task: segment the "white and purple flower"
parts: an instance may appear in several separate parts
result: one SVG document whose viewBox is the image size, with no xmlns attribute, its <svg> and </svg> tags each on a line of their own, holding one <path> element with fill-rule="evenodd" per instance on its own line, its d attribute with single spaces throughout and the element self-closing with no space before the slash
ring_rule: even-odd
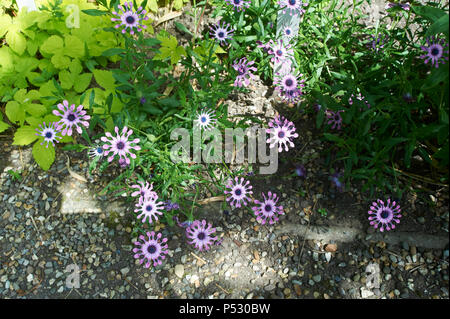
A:
<svg viewBox="0 0 450 319">
<path fill-rule="evenodd" d="M 421 46 L 421 49 L 427 53 L 419 57 L 424 60 L 424 63 L 427 64 L 431 59 L 431 65 L 437 68 L 439 67 L 439 63 L 445 64 L 445 60 L 449 60 L 448 56 L 443 55 L 449 53 L 448 47 L 448 43 L 446 43 L 445 39 L 440 39 L 433 36 L 426 40 L 427 44 L 426 46 Z"/>
<path fill-rule="evenodd" d="M 270 128 L 265 131 L 272 135 L 267 139 L 267 143 L 270 143 L 270 149 L 278 145 L 278 152 L 283 152 L 283 145 L 285 151 L 288 151 L 289 147 L 294 147 L 293 139 L 298 137 L 298 135 L 295 131 L 296 129 L 293 122 L 289 121 L 283 117 L 278 116 L 272 120 L 267 124 Z"/>
<path fill-rule="evenodd" d="M 60 102 L 57 106 L 61 113 L 57 110 L 53 110 L 53 114 L 57 116 L 61 117 L 61 119 L 58 123 L 58 128 L 61 130 L 63 127 L 62 134 L 64 137 L 65 135 L 72 136 L 72 127 L 75 126 L 78 133 L 81 134 L 83 129 L 78 125 L 82 125 L 89 128 L 89 122 L 90 116 L 86 115 L 86 111 L 83 109 L 83 105 L 79 105 L 76 109 L 74 104 L 69 106 L 69 102 L 65 99 L 62 104 Z"/>
<path fill-rule="evenodd" d="M 229 40 L 230 40 L 233 34 L 234 30 L 231 26 L 231 25 L 225 22 L 218 21 L 216 24 L 211 27 L 210 28 L 210 33 L 211 37 L 215 38 L 221 44 L 226 44 L 228 39 Z"/>
<path fill-rule="evenodd" d="M 214 242 L 218 240 L 217 236 L 213 237 L 212 235 L 215 233 L 216 229 L 212 227 L 212 224 L 210 223 L 207 224 L 206 220 L 198 221 L 200 220 L 195 220 L 186 230 L 186 236 L 191 240 L 187 243 L 193 245 L 200 251 L 209 250 L 210 246 L 214 244 Z"/>
<path fill-rule="evenodd" d="M 308 3 L 305 3 L 301 0 L 281 0 L 277 3 L 283 11 L 284 15 L 288 11 L 291 16 L 294 15 L 300 15 L 304 13 L 306 11 L 302 8 L 308 5 Z"/>
<path fill-rule="evenodd" d="M 377 199 L 377 201 L 372 203 L 368 212 L 370 216 L 367 218 L 371 221 L 370 224 L 376 229 L 380 226 L 379 230 L 382 232 L 386 229 L 388 231 L 396 227 L 394 223 L 400 223 L 401 213 L 400 205 L 395 202 L 388 199 L 386 205 L 383 200 Z"/>
<path fill-rule="evenodd" d="M 139 181 L 137 183 L 129 187 L 134 188 L 137 190 L 132 193 L 131 194 L 132 197 L 140 196 L 144 198 L 156 198 L 158 197 L 157 193 L 153 190 L 153 182 L 151 185 L 149 182 Z"/>
<path fill-rule="evenodd" d="M 130 164 L 130 160 L 128 157 L 128 155 L 135 160 L 136 156 L 134 153 L 131 153 L 131 150 L 141 150 L 141 146 L 131 144 L 137 144 L 140 140 L 137 138 L 129 142 L 129 138 L 133 131 L 125 126 L 122 130 L 122 132 L 119 136 L 119 128 L 115 127 L 116 138 L 115 136 L 114 138 L 110 132 L 106 132 L 105 136 L 101 137 L 101 140 L 106 143 L 108 143 L 103 145 L 104 152 L 106 157 L 109 153 L 113 153 L 108 158 L 108 162 L 110 162 L 114 159 L 115 155 L 119 155 L 119 160 L 126 166 Z"/>
<path fill-rule="evenodd" d="M 250 6 L 251 2 L 250 0 L 225 0 L 225 1 L 228 5 L 232 5 L 237 12 L 243 11 Z"/>
<path fill-rule="evenodd" d="M 249 61 L 244 57 L 245 58 L 241 58 L 237 63 L 237 60 L 234 61 L 233 67 L 236 71 L 238 74 L 233 85 L 237 87 L 248 86 L 250 82 L 250 79 L 254 79 L 256 77 L 251 73 L 257 71 L 256 67 L 252 66 L 255 62 L 256 61 Z"/>
<path fill-rule="evenodd" d="M 53 122 L 51 123 L 47 126 L 45 122 L 43 122 L 43 127 L 40 123 L 39 128 L 41 129 L 35 128 L 38 133 L 34 133 L 38 136 L 40 136 L 44 138 L 43 142 L 39 144 L 42 145 L 46 142 L 47 142 L 46 148 L 48 148 L 49 143 L 52 143 L 53 146 L 55 146 L 55 142 L 59 143 L 58 139 L 62 139 L 62 136 L 59 136 L 56 134 L 61 133 L 59 128 L 57 122 Z"/>
<path fill-rule="evenodd" d="M 133 242 L 136 247 L 132 250 L 135 253 L 134 258 L 139 260 L 139 263 L 142 264 L 146 261 L 144 267 L 149 268 L 153 261 L 153 266 L 161 265 L 164 259 L 168 252 L 167 238 L 162 238 L 161 240 L 162 234 L 158 233 L 155 238 L 155 232 L 146 232 L 146 237 L 142 235 L 138 236 L 140 241 Z"/>
<path fill-rule="evenodd" d="M 231 206 L 237 208 L 241 207 L 241 204 L 246 205 L 250 200 L 249 195 L 253 193 L 251 190 L 252 188 L 249 181 L 245 181 L 241 176 L 240 180 L 236 176 L 233 182 L 231 178 L 226 185 L 227 190 L 224 191 L 225 194 L 229 194 L 230 196 L 226 198 L 226 201 L 230 203 Z"/>
<path fill-rule="evenodd" d="M 263 203 L 257 200 L 254 200 L 254 203 L 259 206 L 251 207 L 257 217 L 256 219 L 263 225 L 268 221 L 270 225 L 279 220 L 278 215 L 282 215 L 284 214 L 282 206 L 278 206 L 276 205 L 279 199 L 276 194 L 269 191 L 267 198 L 263 192 L 262 195 L 264 199 Z"/>
<path fill-rule="evenodd" d="M 162 215 L 164 213 L 160 210 L 164 209 L 164 206 L 162 202 L 157 202 L 158 196 L 154 197 L 140 197 L 138 204 L 136 204 L 137 209 L 135 209 L 135 212 L 138 213 L 137 218 L 141 220 L 143 224 L 148 220 L 150 224 L 153 223 L 153 217 L 157 222 L 158 218 L 158 215 Z"/>
<path fill-rule="evenodd" d="M 135 33 L 134 29 L 139 32 L 148 27 L 141 22 L 144 20 L 150 19 L 146 16 L 145 16 L 147 12 L 141 7 L 138 8 L 137 11 L 133 11 L 133 4 L 130 0 L 130 2 L 125 2 L 124 6 L 118 5 L 120 12 L 113 11 L 112 14 L 118 16 L 118 18 L 111 18 L 111 21 L 120 21 L 120 23 L 114 26 L 117 30 L 121 26 L 125 27 L 121 31 L 124 35 L 128 28 L 131 35 Z"/>
<path fill-rule="evenodd" d="M 215 116 L 215 112 L 212 110 L 208 110 L 204 109 L 199 113 L 197 113 L 197 117 L 194 121 L 194 125 L 195 125 L 201 129 L 208 130 L 212 129 L 214 126 L 216 122 Z"/>
</svg>

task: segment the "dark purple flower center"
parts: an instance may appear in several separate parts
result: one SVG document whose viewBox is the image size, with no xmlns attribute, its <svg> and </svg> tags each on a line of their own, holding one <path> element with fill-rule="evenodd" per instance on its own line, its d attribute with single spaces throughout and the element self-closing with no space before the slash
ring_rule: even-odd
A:
<svg viewBox="0 0 450 319">
<path fill-rule="evenodd" d="M 339 121 L 340 119 L 340 118 L 339 114 L 336 114 L 335 117 L 335 121 Z"/>
<path fill-rule="evenodd" d="M 45 137 L 49 139 L 52 138 L 53 134 L 51 132 L 47 132 L 45 135 Z"/>
<path fill-rule="evenodd" d="M 431 55 L 436 56 L 438 55 L 440 51 L 439 48 L 433 48 L 431 51 Z"/>
<path fill-rule="evenodd" d="M 207 235 L 203 232 L 199 232 L 201 233 L 198 233 L 197 238 L 200 240 L 204 240 L 206 236 Z"/>
<path fill-rule="evenodd" d="M 201 117 L 201 122 L 204 123 L 207 121 L 206 117 L 204 116 Z"/>
<path fill-rule="evenodd" d="M 296 4 L 296 0 L 289 0 L 289 4 L 292 6 Z"/>
<path fill-rule="evenodd" d="M 218 37 L 220 38 L 224 38 L 224 34 L 225 35 L 223 31 L 219 31 L 221 32 L 218 32 Z"/>
<path fill-rule="evenodd" d="M 383 210 L 380 215 L 381 218 L 386 219 L 388 217 L 389 217 L 390 214 L 389 211 L 385 210 Z"/>
<path fill-rule="evenodd" d="M 278 56 L 282 56 L 283 53 L 282 50 L 277 50 L 276 52 Z"/>
<path fill-rule="evenodd" d="M 286 86 L 291 87 L 293 84 L 293 80 L 291 79 L 287 79 L 285 82 Z"/>
<path fill-rule="evenodd" d="M 150 205 L 147 205 L 145 208 L 146 211 L 149 212 L 154 208 Z"/>
<path fill-rule="evenodd" d="M 286 29 L 286 31 L 285 31 L 287 35 L 290 35 L 291 34 L 291 30 L 290 29 Z"/>
<path fill-rule="evenodd" d="M 97 148 L 97 153 L 103 154 L 101 153 L 103 153 L 103 149 L 100 147 Z"/>
<path fill-rule="evenodd" d="M 246 73 L 247 71 L 245 67 L 242 66 L 238 68 L 238 71 L 239 75 L 242 75 Z"/>
<path fill-rule="evenodd" d="M 154 254 L 156 251 L 156 247 L 153 245 L 149 245 L 147 249 L 148 253 L 150 254 Z"/>
<path fill-rule="evenodd" d="M 133 24 L 135 22 L 135 18 L 133 16 L 129 16 L 125 19 L 128 24 Z"/>
<path fill-rule="evenodd" d="M 233 0 L 234 4 L 239 6 L 241 1 L 239 0 Z"/>
<path fill-rule="evenodd" d="M 285 137 L 285 132 L 283 131 L 279 131 L 278 134 L 278 138 L 280 138 L 280 139 Z"/>
<path fill-rule="evenodd" d="M 238 188 L 238 189 L 235 190 L 235 194 L 236 196 L 240 196 L 242 194 L 242 190 Z"/>
<path fill-rule="evenodd" d="M 120 150 L 124 149 L 125 145 L 122 141 L 119 141 L 116 145 L 117 149 Z"/>
<path fill-rule="evenodd" d="M 74 121 L 76 117 L 75 116 L 75 115 L 71 113 L 71 114 L 68 115 L 67 119 L 70 121 Z"/>
<path fill-rule="evenodd" d="M 272 206 L 268 204 L 266 204 L 264 208 L 265 211 L 267 212 L 271 212 L 272 210 Z"/>
</svg>

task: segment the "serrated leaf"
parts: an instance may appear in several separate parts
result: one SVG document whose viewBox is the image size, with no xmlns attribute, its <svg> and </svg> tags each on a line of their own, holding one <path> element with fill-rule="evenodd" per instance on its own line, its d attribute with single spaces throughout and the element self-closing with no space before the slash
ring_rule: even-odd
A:
<svg viewBox="0 0 450 319">
<path fill-rule="evenodd" d="M 14 123 L 20 122 L 22 124 L 25 119 L 25 111 L 20 105 L 17 101 L 10 101 L 6 104 L 5 111 L 5 112 L 9 120 Z"/>
<path fill-rule="evenodd" d="M 72 74 L 74 75 L 78 75 L 82 72 L 83 68 L 79 60 L 78 59 L 74 59 L 70 62 L 69 67 L 69 69 Z"/>
<path fill-rule="evenodd" d="M 70 58 L 67 57 L 63 55 L 57 54 L 58 55 L 54 55 L 51 59 L 52 64 L 58 69 L 65 69 L 69 67 L 70 63 Z"/>
<path fill-rule="evenodd" d="M 66 70 L 61 70 L 63 71 L 59 72 L 59 80 L 63 89 L 67 90 L 71 89 L 74 84 L 75 78 L 75 76 L 71 73 Z"/>
<path fill-rule="evenodd" d="M 27 46 L 25 37 L 21 34 L 19 30 L 13 32 L 10 30 L 7 34 L 5 38 L 10 48 L 14 51 L 20 56 L 23 54 Z"/>
<path fill-rule="evenodd" d="M 53 163 L 55 159 L 55 150 L 52 144 L 50 143 L 48 144 L 48 148 L 46 142 L 41 145 L 43 139 L 41 137 L 33 146 L 32 153 L 35 160 L 42 169 L 46 171 L 50 168 Z"/>
<path fill-rule="evenodd" d="M 28 126 L 25 125 L 17 129 L 16 133 L 14 135 L 13 145 L 27 145 L 31 143 L 37 139 L 39 137 L 35 134 L 37 133 L 34 127 Z"/>
<path fill-rule="evenodd" d="M 95 70 L 93 71 L 94 77 L 95 79 L 98 84 L 106 90 L 114 90 L 115 88 L 115 80 L 111 71 L 101 70 Z"/>
<path fill-rule="evenodd" d="M 66 35 L 65 40 L 64 38 L 65 45 L 64 50 L 64 54 L 73 58 L 78 58 L 83 57 L 85 52 L 84 48 L 84 44 L 78 37 L 71 35 Z"/>
<path fill-rule="evenodd" d="M 92 74 L 90 73 L 83 73 L 85 74 L 78 75 L 75 82 L 74 86 L 74 90 L 78 93 L 80 93 L 86 90 L 90 84 L 92 78 Z"/>
<path fill-rule="evenodd" d="M 51 35 L 40 47 L 40 51 L 45 55 L 55 55 L 62 52 L 63 51 L 64 43 L 62 38 L 56 35 Z"/>
</svg>

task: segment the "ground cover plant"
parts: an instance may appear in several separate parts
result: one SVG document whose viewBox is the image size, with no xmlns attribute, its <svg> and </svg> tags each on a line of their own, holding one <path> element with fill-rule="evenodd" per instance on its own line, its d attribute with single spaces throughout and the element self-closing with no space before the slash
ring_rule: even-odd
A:
<svg viewBox="0 0 450 319">
<path fill-rule="evenodd" d="M 7 131 L 14 135 L 14 145 L 33 145 L 33 157 L 43 170 L 49 170 L 60 148 L 89 154 L 91 171 L 116 171 L 116 176 L 103 191 L 119 196 L 126 194 L 138 221 L 133 230 L 135 258 L 147 268 L 160 266 L 168 252 L 167 239 L 153 229 L 159 223 L 185 228 L 186 241 L 200 251 L 208 250 L 214 244 L 221 245 L 216 230 L 206 219 L 196 219 L 197 198 L 203 190 L 209 190 L 214 198 L 222 196 L 224 209 L 244 208 L 262 225 L 276 223 L 283 215 L 283 207 L 278 204 L 279 196 L 270 186 L 261 194 L 253 193 L 250 176 L 258 173 L 249 167 L 228 165 L 223 159 L 209 164 L 192 161 L 173 162 L 171 151 L 177 142 L 171 135 L 175 129 L 186 129 L 191 141 L 197 132 L 203 132 L 199 151 L 212 156 L 222 153 L 214 146 L 221 143 L 213 129 L 246 129 L 256 124 L 265 128 L 267 149 L 285 154 L 300 146 L 295 141 L 303 131 L 294 124 L 301 111 L 317 113 L 316 126 L 331 145 L 323 155 L 330 168 L 330 183 L 342 192 L 353 183 L 360 183 L 362 192 L 368 191 L 368 223 L 381 232 L 394 230 L 402 220 L 401 201 L 403 190 L 396 181 L 396 175 L 431 175 L 431 182 L 448 185 L 448 121 L 449 105 L 448 82 L 448 9 L 439 4 L 391 3 L 386 16 L 371 30 L 361 23 L 360 1 L 349 6 L 337 1 L 274 1 L 264 0 L 206 1 L 194 7 L 211 6 L 217 22 L 206 29 L 193 33 L 179 23 L 176 27 L 191 36 L 191 41 L 184 47 L 174 35 L 162 29 L 155 31 L 147 12 L 156 10 L 156 1 L 128 2 L 100 0 L 94 3 L 76 0 L 42 2 L 40 11 L 4 11 L 0 17 L 0 90 L 2 106 L 0 132 Z M 273 86 L 283 105 L 290 106 L 290 111 L 267 120 L 251 116 L 229 117 L 225 99 L 234 92 L 250 90 L 256 74 Z M 293 30 L 287 28 L 276 34 L 277 13 L 281 11 L 302 17 L 297 36 L 291 37 Z M 75 5 L 80 9 L 79 21 L 71 19 L 72 12 L 65 10 L 68 5 Z M 295 171 L 299 177 L 307 173 L 300 162 Z M 184 1 L 173 1 L 174 8 L 180 9 Z M 281 69 L 273 71 L 274 64 L 282 64 Z M 197 25 L 202 16 L 195 14 Z"/>
</svg>

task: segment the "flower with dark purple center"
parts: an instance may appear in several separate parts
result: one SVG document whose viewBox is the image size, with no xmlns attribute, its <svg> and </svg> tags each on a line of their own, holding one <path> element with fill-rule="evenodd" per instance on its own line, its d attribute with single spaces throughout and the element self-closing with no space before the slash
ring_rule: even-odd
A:
<svg viewBox="0 0 450 319">
<path fill-rule="evenodd" d="M 396 227 L 394 223 L 400 223 L 399 219 L 403 216 L 399 213 L 401 212 L 400 206 L 394 201 L 388 199 L 386 204 L 381 200 L 377 198 L 377 201 L 372 203 L 368 212 L 370 216 L 367 218 L 371 221 L 370 223 L 376 230 L 380 226 L 379 230 L 382 232 L 386 229 L 388 231 Z"/>
<path fill-rule="evenodd" d="M 113 137 L 109 131 L 105 133 L 106 136 L 101 137 L 101 140 L 106 143 L 108 143 L 103 145 L 103 149 L 105 150 L 105 156 L 112 153 L 108 158 L 108 162 L 110 162 L 114 159 L 115 155 L 119 155 L 119 161 L 122 161 L 123 165 L 130 165 L 130 159 L 128 158 L 128 154 L 132 159 L 136 158 L 135 154 L 130 152 L 133 150 L 139 150 L 142 148 L 137 145 L 131 145 L 134 144 L 139 143 L 140 140 L 137 138 L 129 142 L 129 138 L 133 131 L 125 126 L 123 129 L 121 134 L 119 136 L 119 128 L 115 126 L 116 137 Z"/>
<path fill-rule="evenodd" d="M 153 223 L 153 217 L 157 222 L 158 216 L 164 214 L 160 210 L 164 208 L 163 202 L 157 202 L 158 196 L 154 197 L 146 197 L 140 196 L 138 204 L 136 204 L 137 209 L 135 209 L 135 212 L 139 213 L 136 218 L 140 219 L 144 224 L 148 219 L 150 224 Z"/>
<path fill-rule="evenodd" d="M 257 217 L 256 219 L 263 225 L 268 221 L 270 225 L 279 220 L 277 215 L 282 215 L 284 214 L 282 206 L 278 206 L 276 205 L 279 199 L 276 194 L 269 191 L 266 199 L 265 193 L 261 193 L 264 199 L 263 203 L 257 200 L 254 200 L 254 203 L 259 206 L 251 207 Z"/>
<path fill-rule="evenodd" d="M 279 91 L 279 96 L 288 102 L 292 103 L 297 101 L 299 97 L 303 94 L 302 89 L 305 85 L 304 86 L 305 79 L 299 79 L 304 75 L 297 72 L 293 72 L 285 73 L 277 72 L 274 77 L 274 82 L 275 90 Z"/>
<path fill-rule="evenodd" d="M 54 147 L 56 143 L 54 142 L 59 143 L 58 139 L 62 139 L 62 136 L 58 136 L 57 134 L 61 132 L 56 121 L 51 123 L 47 126 L 45 122 L 43 122 L 43 127 L 40 123 L 39 126 L 39 130 L 37 127 L 36 130 L 39 133 L 35 133 L 35 135 L 43 137 L 44 139 L 40 145 L 43 145 L 46 141 L 47 143 L 46 147 L 47 149 L 50 142 L 51 142 Z"/>
<path fill-rule="evenodd" d="M 331 125 L 331 129 L 335 129 L 340 130 L 341 128 L 342 122 L 342 118 L 340 114 L 340 113 L 345 111 L 341 110 L 335 112 L 330 110 L 329 110 L 327 110 L 325 114 L 326 114 L 328 120 L 327 124 Z"/>
<path fill-rule="evenodd" d="M 291 64 L 291 62 L 289 59 L 293 57 L 293 50 L 289 44 L 285 45 L 284 46 L 283 41 L 284 40 L 280 39 L 276 42 L 270 41 L 270 47 L 269 54 L 273 55 L 272 59 L 270 60 L 274 63 L 286 63 Z"/>
<path fill-rule="evenodd" d="M 298 137 L 298 135 L 295 131 L 296 129 L 293 122 L 289 121 L 285 118 L 278 115 L 277 117 L 273 119 L 267 124 L 270 128 L 265 131 L 271 135 L 266 142 L 271 144 L 268 147 L 272 148 L 278 145 L 278 152 L 283 152 L 283 145 L 285 151 L 288 151 L 289 147 L 294 147 L 293 139 Z"/>
<path fill-rule="evenodd" d="M 103 157 L 104 153 L 104 151 L 102 147 L 100 146 L 93 146 L 95 147 L 91 147 L 88 152 L 90 157 L 93 158 L 98 158 Z"/>
<path fill-rule="evenodd" d="M 133 243 L 136 247 L 132 250 L 135 253 L 134 258 L 139 259 L 139 263 L 142 264 L 146 261 L 144 267 L 148 269 L 153 261 L 153 266 L 161 265 L 163 260 L 168 253 L 168 246 L 166 243 L 168 239 L 163 237 L 161 241 L 162 234 L 158 233 L 155 238 L 155 232 L 146 232 L 146 237 L 142 235 L 139 236 L 139 240 Z"/>
<path fill-rule="evenodd" d="M 424 63 L 427 64 L 431 59 L 431 65 L 437 68 L 439 67 L 439 63 L 445 64 L 445 60 L 449 60 L 448 56 L 443 55 L 449 53 L 448 47 L 448 43 L 443 38 L 439 39 L 434 36 L 426 40 L 427 44 L 426 46 L 421 46 L 421 49 L 427 53 L 419 57 L 424 60 Z"/>
<path fill-rule="evenodd" d="M 133 4 L 130 0 L 130 2 L 125 2 L 124 6 L 118 5 L 119 10 L 120 9 L 119 13 L 113 11 L 112 14 L 118 16 L 118 18 L 111 18 L 111 21 L 120 21 L 120 23 L 114 26 L 117 30 L 121 25 L 124 27 L 121 31 L 124 35 L 129 27 L 130 30 L 130 34 L 134 34 L 134 28 L 138 32 L 140 32 L 148 26 L 142 24 L 142 20 L 148 20 L 149 18 L 145 16 L 147 12 L 140 6 L 135 13 L 133 10 Z"/>
<path fill-rule="evenodd" d="M 189 240 L 188 244 L 194 245 L 199 251 L 208 250 L 210 249 L 210 245 L 214 244 L 214 242 L 218 240 L 217 236 L 213 237 L 212 235 L 215 233 L 216 229 L 212 227 L 212 224 L 210 223 L 207 224 L 206 220 L 198 221 L 200 220 L 195 220 L 186 230 L 186 234 Z"/>
<path fill-rule="evenodd" d="M 223 191 L 230 196 L 226 198 L 226 201 L 230 203 L 231 206 L 237 208 L 241 207 L 241 203 L 247 206 L 247 203 L 250 199 L 248 195 L 254 193 L 251 191 L 252 187 L 249 181 L 245 181 L 241 176 L 240 180 L 236 176 L 233 182 L 231 178 L 226 185 L 227 190 Z"/>
<path fill-rule="evenodd" d="M 225 22 L 218 21 L 216 24 L 211 27 L 210 28 L 210 33 L 211 37 L 215 38 L 221 44 L 226 44 L 227 40 L 231 39 L 231 38 L 233 34 L 234 30 L 231 26 L 231 25 Z"/>
<path fill-rule="evenodd" d="M 137 190 L 130 194 L 133 197 L 140 196 L 146 198 L 153 198 L 158 197 L 157 193 L 153 190 L 153 183 L 146 182 L 142 181 L 138 181 L 137 184 L 135 184 L 129 187 L 136 189 Z"/>
<path fill-rule="evenodd" d="M 294 15 L 300 15 L 304 13 L 305 11 L 303 7 L 308 5 L 308 3 L 305 3 L 301 0 L 282 0 L 278 1 L 278 4 L 283 11 L 284 15 L 288 11 L 291 16 Z"/>
<path fill-rule="evenodd" d="M 243 11 L 250 6 L 251 2 L 250 0 L 225 0 L 225 2 L 229 5 L 233 6 L 236 11 L 238 12 Z"/>
<path fill-rule="evenodd" d="M 256 61 L 249 61 L 244 57 L 245 58 L 241 58 L 237 63 L 237 60 L 234 61 L 233 67 L 236 71 L 238 74 L 233 85 L 237 87 L 248 86 L 250 82 L 250 79 L 254 79 L 256 77 L 251 73 L 257 71 L 256 67 L 252 67 L 255 62 Z"/>
<path fill-rule="evenodd" d="M 82 130 L 80 124 L 88 128 L 89 122 L 90 116 L 86 115 L 86 111 L 83 109 L 83 105 L 79 105 L 75 110 L 75 104 L 72 104 L 69 108 L 69 102 L 65 99 L 62 104 L 60 102 L 57 106 L 61 113 L 57 110 L 53 110 L 53 114 L 62 118 L 58 123 L 59 129 L 65 128 L 62 132 L 63 137 L 64 135 L 72 136 L 72 126 L 76 127 L 78 133 L 81 134 Z"/>
</svg>

